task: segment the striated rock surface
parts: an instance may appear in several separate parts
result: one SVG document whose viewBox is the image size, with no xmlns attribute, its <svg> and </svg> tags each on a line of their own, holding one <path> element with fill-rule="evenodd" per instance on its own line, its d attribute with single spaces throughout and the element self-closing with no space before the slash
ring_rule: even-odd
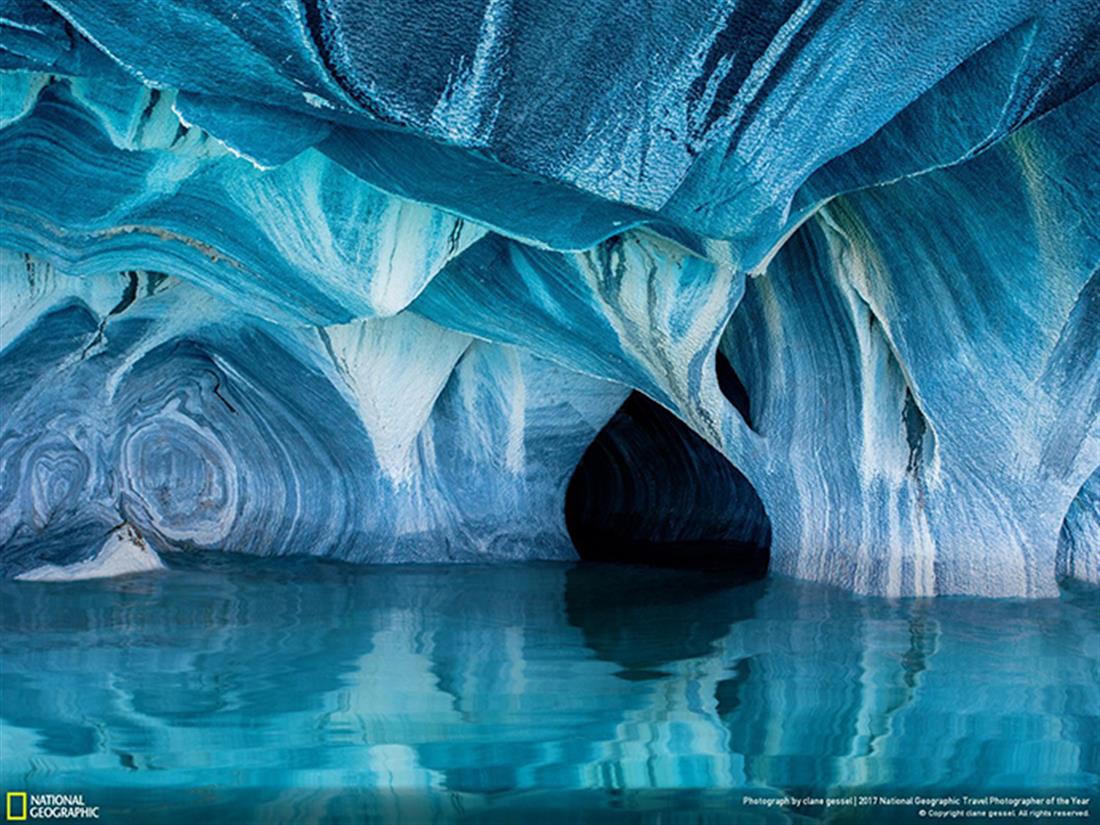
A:
<svg viewBox="0 0 1100 825">
<path fill-rule="evenodd" d="M 267 555 L 306 553 L 364 562 L 574 557 L 565 515 L 566 488 L 592 442 L 617 445 L 605 512 L 638 513 L 650 500 L 674 501 L 679 521 L 640 518 L 617 532 L 633 543 L 687 539 L 770 545 L 772 570 L 869 593 L 1052 596 L 1061 578 L 1100 584 L 1100 8 L 1088 0 L 944 2 L 603 2 L 324 0 L 250 6 L 237 2 L 5 1 L 0 11 L 0 570 L 12 577 L 46 565 L 84 564 L 111 528 L 125 520 L 164 550 L 211 549 Z M 695 432 L 641 437 L 617 411 L 636 390 Z M 583 482 L 583 510 L 599 516 L 602 470 Z"/>
<path fill-rule="evenodd" d="M 151 549 L 136 530 L 131 525 L 124 525 L 111 532 L 96 555 L 88 559 L 63 566 L 47 564 L 16 576 L 18 581 L 62 582 L 114 577 L 166 569 L 155 551 Z"/>
</svg>

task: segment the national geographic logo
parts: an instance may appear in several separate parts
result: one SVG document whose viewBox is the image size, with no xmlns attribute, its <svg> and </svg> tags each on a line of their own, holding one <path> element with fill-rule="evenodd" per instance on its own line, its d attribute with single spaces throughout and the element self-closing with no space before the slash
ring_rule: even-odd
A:
<svg viewBox="0 0 1100 825">
<path fill-rule="evenodd" d="M 28 796 L 27 792 L 8 792 L 6 796 L 6 819 L 10 821 L 21 821 L 27 819 Z"/>
<path fill-rule="evenodd" d="M 7 821 L 45 820 L 56 819 L 99 819 L 100 806 L 90 806 L 85 803 L 83 794 L 29 794 L 25 792 L 8 791 L 6 795 L 6 803 L 5 812 Z"/>
</svg>

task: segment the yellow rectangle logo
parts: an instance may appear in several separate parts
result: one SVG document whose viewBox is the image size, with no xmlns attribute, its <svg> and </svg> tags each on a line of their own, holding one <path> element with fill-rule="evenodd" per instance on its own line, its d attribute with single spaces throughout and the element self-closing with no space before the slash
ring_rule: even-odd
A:
<svg viewBox="0 0 1100 825">
<path fill-rule="evenodd" d="M 6 819 L 10 821 L 21 821 L 27 819 L 27 792 L 12 792 L 8 791 L 6 795 Z M 13 812 L 13 800 L 17 801 L 22 804 L 19 805 L 20 813 L 17 814 Z"/>
</svg>

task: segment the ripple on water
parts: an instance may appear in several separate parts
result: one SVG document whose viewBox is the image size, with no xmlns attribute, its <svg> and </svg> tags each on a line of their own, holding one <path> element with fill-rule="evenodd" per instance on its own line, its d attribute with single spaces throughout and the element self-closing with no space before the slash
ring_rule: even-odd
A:
<svg viewBox="0 0 1100 825">
<path fill-rule="evenodd" d="M 197 555 L 168 557 L 172 570 L 147 576 L 67 584 L 2 583 L 3 785 L 84 792 L 111 810 L 225 814 L 250 820 L 297 815 L 338 820 L 373 813 L 417 820 L 462 813 L 480 818 L 588 806 L 608 815 L 673 807 L 727 812 L 743 791 L 765 795 L 858 787 L 867 791 L 1090 791 L 1100 782 L 1100 599 L 1096 591 L 1067 592 L 1059 600 L 875 600 L 785 579 L 740 584 L 690 572 L 581 564 L 360 568 L 308 560 L 268 560 Z"/>
</svg>

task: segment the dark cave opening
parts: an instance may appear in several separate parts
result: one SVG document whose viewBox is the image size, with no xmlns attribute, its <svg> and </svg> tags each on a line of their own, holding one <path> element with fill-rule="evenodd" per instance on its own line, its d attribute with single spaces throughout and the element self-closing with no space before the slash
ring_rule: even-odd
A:
<svg viewBox="0 0 1100 825">
<path fill-rule="evenodd" d="M 673 568 L 718 571 L 748 580 L 766 575 L 769 559 L 771 528 L 761 500 L 746 477 L 721 454 L 674 415 L 639 392 L 633 392 L 588 448 L 571 477 L 565 500 L 566 525 L 581 560 L 638 564 Z"/>
</svg>

